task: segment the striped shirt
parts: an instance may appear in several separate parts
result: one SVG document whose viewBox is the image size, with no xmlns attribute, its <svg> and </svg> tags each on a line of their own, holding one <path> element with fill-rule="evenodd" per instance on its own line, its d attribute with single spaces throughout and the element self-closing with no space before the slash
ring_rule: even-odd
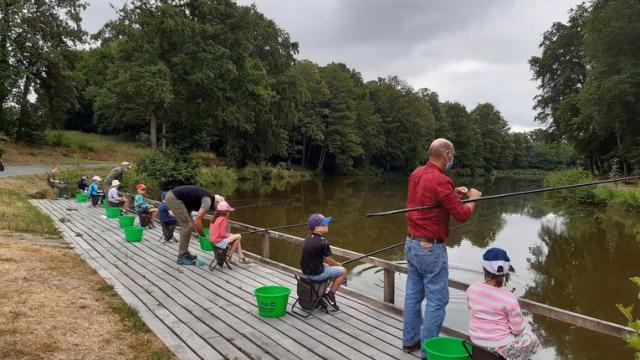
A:
<svg viewBox="0 0 640 360">
<path fill-rule="evenodd" d="M 480 346 L 491 347 L 497 347 L 507 345 L 515 339 L 515 336 L 523 332 L 527 322 L 523 316 L 516 296 L 504 288 L 497 288 L 480 281 L 470 285 L 466 292 L 468 307 L 470 312 L 469 329 L 469 335 L 472 341 Z"/>
</svg>

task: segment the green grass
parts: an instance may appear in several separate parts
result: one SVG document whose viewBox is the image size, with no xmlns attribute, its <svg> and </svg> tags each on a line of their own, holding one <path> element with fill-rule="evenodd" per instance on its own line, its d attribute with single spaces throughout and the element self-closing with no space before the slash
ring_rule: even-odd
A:
<svg viewBox="0 0 640 360">
<path fill-rule="evenodd" d="M 76 151 L 80 157 L 96 160 L 117 162 L 126 161 L 135 161 L 150 150 L 137 147 L 135 143 L 121 140 L 114 137 L 77 131 L 55 130 L 51 130 L 46 132 L 45 143 L 50 146 L 70 149 Z"/>
<path fill-rule="evenodd" d="M 53 235 L 58 237 L 60 234 L 49 217 L 45 215 L 32 205 L 28 200 L 27 194 L 19 190 L 5 189 L 0 189 L 0 229 L 16 232 Z"/>
<path fill-rule="evenodd" d="M 103 284 L 98 290 L 106 296 L 109 308 L 116 314 L 118 315 L 121 323 L 131 332 L 135 334 L 144 333 L 148 333 L 150 330 L 140 317 L 138 311 L 122 300 L 118 295 L 112 285 L 108 284 Z"/>
</svg>

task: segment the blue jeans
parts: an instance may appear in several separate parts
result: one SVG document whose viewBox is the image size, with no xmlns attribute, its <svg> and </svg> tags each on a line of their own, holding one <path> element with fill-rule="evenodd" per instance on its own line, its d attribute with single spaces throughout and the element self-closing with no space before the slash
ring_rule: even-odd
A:
<svg viewBox="0 0 640 360">
<path fill-rule="evenodd" d="M 405 246 L 405 254 L 407 261 L 408 272 L 405 293 L 403 333 L 403 346 L 409 346 L 418 342 L 422 343 L 427 339 L 439 336 L 440 330 L 445 317 L 445 310 L 449 300 L 448 277 L 448 260 L 446 244 L 433 244 L 429 247 L 424 247 L 421 242 L 407 238 Z M 423 317 L 421 311 L 421 303 L 426 296 L 427 302 Z"/>
</svg>

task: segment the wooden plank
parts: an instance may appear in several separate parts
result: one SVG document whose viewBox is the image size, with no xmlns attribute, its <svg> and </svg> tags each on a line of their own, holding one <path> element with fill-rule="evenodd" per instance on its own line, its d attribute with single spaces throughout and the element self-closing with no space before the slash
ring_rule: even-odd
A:
<svg viewBox="0 0 640 360">
<path fill-rule="evenodd" d="M 113 263 L 108 261 L 109 256 L 100 252 L 101 256 L 94 259 L 106 268 L 120 280 L 122 284 L 132 292 L 143 302 L 151 306 L 152 311 L 160 318 L 179 336 L 183 339 L 188 339 L 188 346 L 203 358 L 222 359 L 225 357 L 233 357 L 241 359 L 246 359 L 248 358 L 231 346 L 226 346 L 221 342 L 216 344 L 215 348 L 206 342 L 192 329 L 180 320 L 180 317 L 175 315 L 174 311 L 181 309 L 177 304 L 171 302 L 166 298 L 158 297 L 158 293 L 152 295 L 153 286 L 147 283 L 138 284 L 131 278 L 124 273 L 127 271 L 127 266 L 110 259 Z M 70 229 L 73 233 L 85 230 L 87 235 L 92 231 L 83 229 L 82 222 L 74 223 L 70 222 L 61 225 Z M 54 214 L 64 215 L 63 210 L 59 209 L 51 209 Z M 224 356 L 216 351 L 216 348 L 224 353 Z M 169 304 L 172 308 L 170 311 L 165 304 Z M 75 216 L 67 213 L 68 218 Z M 97 241 L 93 245 L 98 245 L 101 243 Z"/>
<path fill-rule="evenodd" d="M 395 302 L 395 271 L 388 269 L 383 269 L 384 277 L 384 302 L 392 304 L 396 303 Z"/>
<path fill-rule="evenodd" d="M 395 346 L 394 347 L 394 352 L 397 348 L 397 345 Z"/>
<path fill-rule="evenodd" d="M 300 350 L 299 352 L 300 349 L 295 349 L 297 350 L 296 353 L 300 354 Z M 304 349 L 302 352 L 303 356 L 304 354 Z M 109 238 L 110 237 L 107 237 L 107 241 Z M 253 308 L 255 308 L 254 306 Z M 263 331 L 265 331 L 264 329 Z M 307 357 L 306 355 L 305 357 Z"/>
<path fill-rule="evenodd" d="M 250 293 L 250 291 L 254 288 L 252 287 L 248 289 L 245 291 Z M 254 305 L 252 303 L 251 305 L 252 309 L 255 309 Z M 156 246 L 155 248 L 157 248 Z"/>
</svg>

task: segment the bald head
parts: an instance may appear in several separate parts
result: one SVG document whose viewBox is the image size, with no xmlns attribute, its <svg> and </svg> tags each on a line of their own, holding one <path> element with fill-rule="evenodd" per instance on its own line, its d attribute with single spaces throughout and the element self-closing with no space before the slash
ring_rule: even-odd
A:
<svg viewBox="0 0 640 360">
<path fill-rule="evenodd" d="M 454 147 L 452 143 L 446 139 L 442 138 L 438 138 L 432 142 L 429 148 L 428 154 L 430 158 L 444 156 L 448 152 L 452 155 L 455 151 Z"/>
</svg>

